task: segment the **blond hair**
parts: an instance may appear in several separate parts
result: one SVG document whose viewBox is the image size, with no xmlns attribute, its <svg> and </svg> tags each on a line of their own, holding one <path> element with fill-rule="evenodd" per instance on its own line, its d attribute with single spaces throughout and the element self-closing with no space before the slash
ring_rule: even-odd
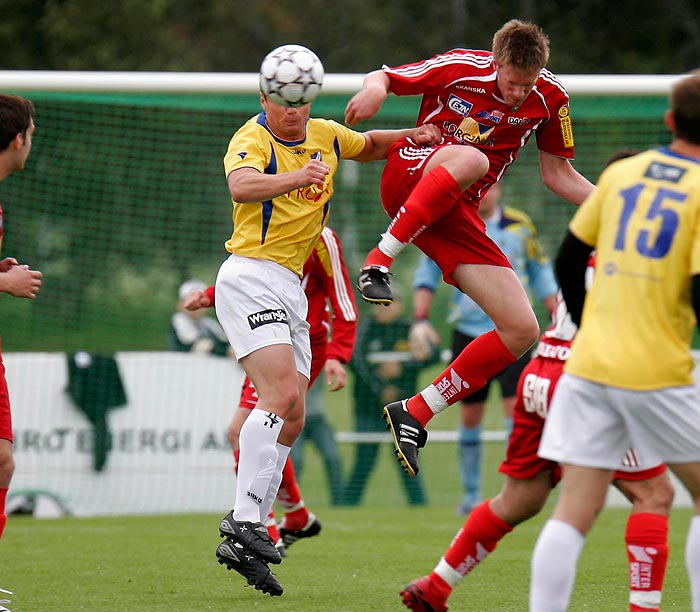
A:
<svg viewBox="0 0 700 612">
<path fill-rule="evenodd" d="M 549 38 L 536 24 L 513 19 L 503 25 L 494 35 L 492 45 L 493 57 L 499 65 L 508 66 L 521 70 L 530 70 L 544 67 L 547 63 L 549 58 Z"/>
</svg>

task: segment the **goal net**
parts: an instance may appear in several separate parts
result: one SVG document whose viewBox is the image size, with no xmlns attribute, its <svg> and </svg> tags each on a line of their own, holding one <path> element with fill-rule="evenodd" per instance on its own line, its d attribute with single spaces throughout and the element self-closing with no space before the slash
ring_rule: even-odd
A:
<svg viewBox="0 0 700 612">
<path fill-rule="evenodd" d="M 232 133 L 259 109 L 255 75 L 131 73 L 0 73 L 0 90 L 28 96 L 35 104 L 37 129 L 27 169 L 0 184 L 0 197 L 5 213 L 4 253 L 43 271 L 45 281 L 37 301 L 3 298 L 2 334 L 13 403 L 17 467 L 13 488 L 20 490 L 51 490 L 69 499 L 81 498 L 77 513 L 188 511 L 217 511 L 233 499 L 230 452 L 226 447 L 226 425 L 236 402 L 241 373 L 227 358 L 168 355 L 168 332 L 181 282 L 195 277 L 210 285 L 225 254 L 223 244 L 231 234 L 231 205 L 221 163 Z M 662 121 L 673 76 L 562 76 L 570 93 L 577 155 L 573 165 L 594 182 L 609 156 L 621 148 L 639 150 L 666 144 L 670 138 Z M 329 224 L 340 234 L 349 270 L 356 270 L 388 222 L 377 195 L 382 163 L 343 163 L 337 177 Z M 100 473 L 94 473 L 95 427 L 67 399 L 67 357 L 77 351 L 95 355 L 116 355 L 126 389 L 127 405 L 108 413 L 107 459 Z M 530 214 L 547 253 L 553 256 L 574 209 L 542 186 L 535 142 L 526 147 L 503 181 L 504 201 Z M 344 473 L 350 473 L 358 445 L 375 443 L 375 437 L 354 437 L 352 391 L 323 395 L 326 415 L 339 435 Z M 454 444 L 424 451 L 430 484 L 424 484 L 430 502 L 452 504 L 459 501 L 457 470 L 439 469 L 439 463 L 457 466 Z M 383 437 L 379 437 L 378 465 L 370 471 L 366 502 L 380 503 L 404 495 L 403 485 Z M 361 75 L 327 75 L 323 93 L 313 105 L 313 114 L 342 121 L 345 104 L 361 84 Z M 378 115 L 359 129 L 409 127 L 415 121 L 418 99 L 390 97 Z M 321 460 L 309 449 L 301 480 L 310 502 L 325 503 L 329 498 Z M 408 296 L 418 251 L 412 247 L 397 263 L 395 280 Z M 449 332 L 443 322 L 449 290 L 437 294 L 435 318 L 447 347 Z M 454 432 L 457 414 L 434 422 L 432 429 Z M 495 406 L 486 429 L 501 431 L 500 410 Z M 491 464 L 484 465 L 485 480 L 503 454 L 498 444 Z M 158 488 L 172 481 L 180 496 Z M 96 504 L 103 490 L 117 498 Z M 149 476 L 130 487 L 139 471 Z M 362 303 L 360 316 L 369 316 Z"/>
</svg>

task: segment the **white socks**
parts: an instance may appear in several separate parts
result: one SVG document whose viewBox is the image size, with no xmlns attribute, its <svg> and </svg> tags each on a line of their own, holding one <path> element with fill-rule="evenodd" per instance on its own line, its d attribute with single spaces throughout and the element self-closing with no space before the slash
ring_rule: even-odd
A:
<svg viewBox="0 0 700 612">
<path fill-rule="evenodd" d="M 529 612 L 565 612 L 568 607 L 575 579 L 577 562 L 585 540 L 583 534 L 567 523 L 554 519 L 549 519 L 541 531 L 534 549 L 531 566 L 530 597 Z"/>
<path fill-rule="evenodd" d="M 690 583 L 691 597 L 691 606 L 692 612 L 700 612 L 700 516 L 692 516 L 689 530 L 687 535 L 685 551 L 685 563 Z"/>
<path fill-rule="evenodd" d="M 282 418 L 277 415 L 255 408 L 251 412 L 240 430 L 239 445 L 240 450 L 236 488 L 236 496 L 233 513 L 234 520 L 241 521 L 262 522 L 267 516 L 267 512 L 261 514 L 261 508 L 265 503 L 278 464 L 279 454 L 277 439 L 284 422 Z M 278 488 L 281 480 L 281 469 L 277 486 Z"/>
<path fill-rule="evenodd" d="M 274 474 L 271 480 L 266 497 L 260 509 L 261 517 L 267 517 L 271 510 L 283 477 L 283 469 L 291 450 L 291 447 L 283 445 L 278 442 L 276 446 L 278 453 L 278 457 Z"/>
</svg>

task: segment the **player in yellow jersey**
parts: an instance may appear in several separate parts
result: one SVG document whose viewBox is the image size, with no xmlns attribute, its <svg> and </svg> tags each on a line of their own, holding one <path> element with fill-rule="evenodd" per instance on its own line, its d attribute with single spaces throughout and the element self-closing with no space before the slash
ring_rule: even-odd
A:
<svg viewBox="0 0 700 612">
<path fill-rule="evenodd" d="M 218 272 L 215 291 L 216 312 L 239 362 L 257 390 L 260 399 L 241 428 L 239 438 L 240 454 L 234 508 L 220 523 L 220 532 L 226 538 L 217 549 L 218 560 L 242 574 L 256 588 L 272 595 L 281 595 L 283 589 L 266 564 L 282 561 L 263 524 L 277 492 L 288 453 L 304 424 L 304 401 L 310 373 L 310 351 L 306 297 L 300 282 L 304 265 L 328 219 L 334 177 L 341 158 L 364 162 L 385 158 L 389 146 L 399 138 L 410 137 L 419 145 L 433 145 L 441 138 L 434 125 L 402 130 L 375 130 L 359 133 L 333 121 L 309 117 L 310 104 L 297 108 L 281 107 L 261 94 L 262 113 L 250 119 L 231 139 L 224 161 L 226 176 L 233 203 L 233 234 L 225 246 L 230 255 Z"/>
<path fill-rule="evenodd" d="M 533 553 L 530 598 L 530 612 L 559 612 L 568 609 L 578 558 L 586 535 L 604 504 L 607 489 L 623 448 L 634 447 L 641 464 L 665 462 L 687 488 L 696 506 L 689 533 L 693 536 L 700 528 L 700 391 L 692 378 L 693 362 L 689 349 L 693 327 L 700 319 L 700 72 L 679 80 L 672 89 L 666 123 L 673 134 L 671 145 L 616 162 L 603 172 L 597 189 L 576 212 L 555 262 L 560 285 L 572 318 L 581 327 L 553 398 L 539 450 L 542 457 L 560 462 L 563 468 L 562 492 L 552 516 L 543 528 Z M 690 578 L 693 612 L 700 612 L 700 556 L 695 537 L 687 538 L 686 563 Z M 585 293 L 584 276 L 589 253 L 596 249 L 596 271 L 590 292 Z M 651 592 L 638 610 L 657 608 L 661 594 Z M 641 555 L 655 555 L 657 550 L 650 546 L 639 551 Z"/>
</svg>

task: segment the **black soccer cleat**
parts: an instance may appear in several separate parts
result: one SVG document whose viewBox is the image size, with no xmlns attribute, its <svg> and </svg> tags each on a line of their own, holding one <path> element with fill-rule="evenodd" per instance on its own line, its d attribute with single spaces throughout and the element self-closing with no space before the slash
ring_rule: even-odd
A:
<svg viewBox="0 0 700 612">
<path fill-rule="evenodd" d="M 365 301 L 373 304 L 388 305 L 393 302 L 393 296 L 389 280 L 389 272 L 387 267 L 373 265 L 361 269 L 357 283 L 357 287 Z"/>
<path fill-rule="evenodd" d="M 298 540 L 315 536 L 319 534 L 323 525 L 314 514 L 310 512 L 306 525 L 302 529 L 296 530 L 290 530 L 285 527 L 286 522 L 286 518 L 284 518 L 279 522 L 278 527 L 281 537 L 286 547 L 289 547 Z"/>
<path fill-rule="evenodd" d="M 281 563 L 282 559 L 279 551 L 275 546 L 270 537 L 267 529 L 261 522 L 237 521 L 233 519 L 233 511 L 231 511 L 221 520 L 219 528 L 220 535 L 240 544 L 247 550 L 263 561 L 270 563 L 277 564 Z"/>
<path fill-rule="evenodd" d="M 246 578 L 249 585 L 254 585 L 256 589 L 272 596 L 282 596 L 283 588 L 265 563 L 245 549 L 240 543 L 225 539 L 216 548 L 216 555 L 219 563 L 226 566 L 230 570 L 234 570 Z"/>
<path fill-rule="evenodd" d="M 411 476 L 416 476 L 419 471 L 418 458 L 419 449 L 425 446 L 428 436 L 427 432 L 417 420 L 406 409 L 407 400 L 401 400 L 389 404 L 383 408 L 383 417 L 387 424 L 387 428 L 391 431 L 395 448 L 395 453 L 403 469 Z"/>
</svg>

